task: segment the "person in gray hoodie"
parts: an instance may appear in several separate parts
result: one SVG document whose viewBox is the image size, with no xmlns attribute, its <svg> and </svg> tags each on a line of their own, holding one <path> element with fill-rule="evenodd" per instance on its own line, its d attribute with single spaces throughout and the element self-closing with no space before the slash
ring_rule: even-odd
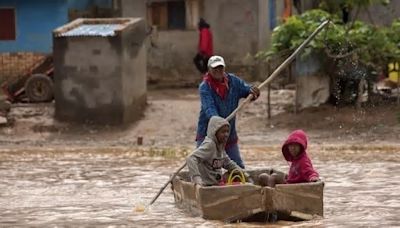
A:
<svg viewBox="0 0 400 228">
<path fill-rule="evenodd" d="M 230 172 L 236 169 L 243 172 L 249 181 L 249 175 L 242 170 L 235 162 L 228 157 L 225 150 L 225 145 L 228 139 L 230 131 L 230 126 L 228 121 L 221 117 L 217 116 L 212 116 L 208 124 L 207 136 L 198 148 L 193 153 L 188 156 L 186 160 L 191 180 L 196 184 L 207 186 L 220 184 L 222 180 L 222 167 Z"/>
</svg>

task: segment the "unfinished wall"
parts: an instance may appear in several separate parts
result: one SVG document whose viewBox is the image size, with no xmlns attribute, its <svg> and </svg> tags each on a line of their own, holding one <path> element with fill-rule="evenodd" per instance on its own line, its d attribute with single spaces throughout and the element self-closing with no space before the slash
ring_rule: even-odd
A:
<svg viewBox="0 0 400 228">
<path fill-rule="evenodd" d="M 301 76 L 297 78 L 297 85 L 296 94 L 297 98 L 296 101 L 299 109 L 310 107 L 316 107 L 327 102 L 329 98 L 330 94 L 330 79 L 328 75 L 319 73 L 320 74 L 314 74 L 306 76 Z"/>
<path fill-rule="evenodd" d="M 187 85 L 195 85 L 202 80 L 202 75 L 198 72 L 193 63 L 193 58 L 197 52 L 198 32 L 193 30 L 191 31 L 161 31 L 154 33 L 152 38 L 153 44 L 148 51 L 148 65 L 149 71 L 148 73 L 149 85 L 164 86 L 162 87 L 178 85 L 182 86 Z"/>
<path fill-rule="evenodd" d="M 146 38 L 145 31 L 145 24 L 143 19 L 137 22 L 133 28 L 128 29 L 123 32 L 121 37 L 122 49 L 117 54 L 121 56 L 122 72 L 122 89 L 123 93 L 122 102 L 125 109 L 124 111 L 123 122 L 130 122 L 140 117 L 144 110 L 144 106 L 146 105 L 147 81 L 147 51 L 145 43 Z"/>
<path fill-rule="evenodd" d="M 115 7 L 114 7 L 121 17 L 140 17 L 146 20 L 146 0 L 116 0 Z"/>
<path fill-rule="evenodd" d="M 56 107 L 55 114 L 57 119 L 66 121 L 87 122 L 101 124 L 120 124 L 130 122 L 138 118 L 141 114 L 146 101 L 146 53 L 144 45 L 145 33 L 145 25 L 143 20 L 138 19 L 133 25 L 127 27 L 119 35 L 106 37 L 96 36 L 62 37 L 54 37 L 54 53 L 55 75 L 55 95 Z"/>
<path fill-rule="evenodd" d="M 259 36 L 259 1 L 225 0 L 216 1 L 212 0 L 204 0 L 204 16 L 211 24 L 214 37 L 214 48 L 215 53 L 224 57 L 227 64 L 227 69 L 236 72 L 240 72 L 242 77 L 251 78 L 256 72 L 254 71 L 255 63 L 252 56 L 256 54 L 260 47 Z"/>
<path fill-rule="evenodd" d="M 191 85 L 195 85 L 200 82 L 202 77 L 197 71 L 193 64 L 192 60 L 197 51 L 198 33 L 197 29 L 177 30 L 168 30 L 160 31 L 154 27 L 150 35 L 151 27 L 147 27 L 149 34 L 149 38 L 147 41 L 147 47 L 148 59 L 147 63 L 148 69 L 147 73 L 148 77 L 148 83 L 150 86 L 161 87 L 167 87 Z M 122 17 L 142 17 L 147 20 L 147 5 L 149 1 L 120 0 L 119 10 Z"/>
<path fill-rule="evenodd" d="M 381 26 L 390 26 L 392 22 L 394 19 L 398 19 L 400 16 L 400 1 L 392 0 L 387 6 L 383 6 L 380 4 L 375 4 L 371 6 L 367 9 L 362 9 L 359 14 L 359 19 L 367 22 L 373 24 Z M 354 18 L 355 14 L 355 10 L 353 10 L 352 15 Z"/>
<path fill-rule="evenodd" d="M 330 87 L 331 80 L 325 69 L 327 59 L 323 53 L 313 53 L 306 56 L 301 57 L 297 58 L 294 64 L 294 69 L 293 75 L 296 79 L 296 86 L 297 84 L 296 93 L 296 105 L 301 109 L 309 107 L 316 107 L 328 101 L 331 92 Z"/>
</svg>

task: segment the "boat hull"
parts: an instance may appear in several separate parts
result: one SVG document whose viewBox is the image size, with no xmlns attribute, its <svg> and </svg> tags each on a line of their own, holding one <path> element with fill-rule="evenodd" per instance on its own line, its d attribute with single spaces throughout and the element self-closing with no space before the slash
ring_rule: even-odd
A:
<svg viewBox="0 0 400 228">
<path fill-rule="evenodd" d="M 183 208 L 193 215 L 201 216 L 206 219 L 216 220 L 220 220 L 228 222 L 247 219 L 258 214 L 276 214 L 283 218 L 288 218 L 293 217 L 302 220 L 314 219 L 315 215 L 323 217 L 323 194 L 324 182 L 319 182 L 292 184 L 284 184 L 276 185 L 274 188 L 257 185 L 257 181 L 258 174 L 264 172 L 269 173 L 273 170 L 265 169 L 247 171 L 251 176 L 255 180 L 256 184 L 244 184 L 224 186 L 213 186 L 201 187 L 190 182 L 189 183 L 188 172 L 180 172 L 172 181 L 172 185 L 175 201 L 178 207 Z M 273 172 L 284 175 L 284 173 L 274 170 Z"/>
</svg>

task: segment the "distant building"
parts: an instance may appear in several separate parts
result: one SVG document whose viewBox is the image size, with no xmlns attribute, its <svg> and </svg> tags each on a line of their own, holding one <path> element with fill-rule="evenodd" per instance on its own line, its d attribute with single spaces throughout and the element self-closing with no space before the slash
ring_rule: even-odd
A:
<svg viewBox="0 0 400 228">
<path fill-rule="evenodd" d="M 100 124 L 126 124 L 138 119 L 143 111 L 146 103 L 146 50 L 144 44 L 146 37 L 145 30 L 146 26 L 142 18 L 109 18 L 105 19 L 78 19 L 54 30 L 54 50 L 53 54 L 55 70 L 54 74 L 55 90 L 55 117 L 62 121 L 86 122 Z"/>
<path fill-rule="evenodd" d="M 44 54 L 48 54 L 52 52 L 52 30 L 78 17 L 111 17 L 113 12 L 112 9 L 112 0 L 37 0 L 33 1 L 25 0 L 0 0 L 0 81 L 6 77 L 16 76 L 30 67 L 36 61 L 40 60 Z"/>
<path fill-rule="evenodd" d="M 192 61 L 196 53 L 198 38 L 197 23 L 202 16 L 210 25 L 213 33 L 215 54 L 224 56 L 227 62 L 228 71 L 233 72 L 244 78 L 258 80 L 266 77 L 259 64 L 254 60 L 254 56 L 258 51 L 266 49 L 270 43 L 271 32 L 282 21 L 282 17 L 296 12 L 290 0 L 144 0 L 37 0 L 33 1 L 23 0 L 2 0 L 0 4 L 0 64 L 0 80 L 6 76 L 15 76 L 29 68 L 36 61 L 52 51 L 51 33 L 53 29 L 79 17 L 141 17 L 145 19 L 149 38 L 147 43 L 148 61 L 148 79 L 149 85 L 174 86 L 194 85 L 201 81 L 202 76 L 197 71 Z M 301 1 L 301 10 L 308 8 L 305 1 Z"/>
<path fill-rule="evenodd" d="M 213 37 L 215 54 L 221 55 L 227 60 L 227 70 L 236 73 L 245 78 L 257 79 L 258 76 L 265 77 L 259 70 L 259 64 L 254 60 L 254 56 L 258 51 L 267 48 L 273 28 L 278 24 L 282 15 L 284 1 L 278 0 L 178 0 L 171 1 L 164 0 L 115 0 L 115 7 L 116 11 L 120 17 L 141 17 L 146 18 L 149 27 L 150 41 L 148 45 L 148 75 L 149 85 L 153 84 L 162 86 L 181 85 L 193 85 L 199 83 L 202 77 L 196 69 L 192 60 L 197 51 L 198 35 L 197 24 L 200 18 L 204 18 L 211 26 Z"/>
</svg>

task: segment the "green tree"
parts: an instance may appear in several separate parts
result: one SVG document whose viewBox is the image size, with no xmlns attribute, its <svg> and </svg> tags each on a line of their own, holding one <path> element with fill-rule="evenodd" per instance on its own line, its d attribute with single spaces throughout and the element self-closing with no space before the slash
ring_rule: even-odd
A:
<svg viewBox="0 0 400 228">
<path fill-rule="evenodd" d="M 328 56 L 336 59 L 345 57 L 356 53 L 360 61 L 367 65 L 374 67 L 384 66 L 390 61 L 400 59 L 400 53 L 399 49 L 400 39 L 400 20 L 394 21 L 390 27 L 376 27 L 358 20 L 355 21 L 350 29 L 342 23 L 337 14 L 331 14 L 325 11 L 319 9 L 315 9 L 306 12 L 301 15 L 296 15 L 291 17 L 283 24 L 275 28 L 272 35 L 272 44 L 269 50 L 260 52 L 257 57 L 262 59 L 281 52 L 291 52 L 297 48 L 319 25 L 323 21 L 328 19 L 332 21 L 332 24 L 317 36 L 308 46 L 302 54 L 307 55 L 313 52 L 324 52 Z"/>
</svg>

